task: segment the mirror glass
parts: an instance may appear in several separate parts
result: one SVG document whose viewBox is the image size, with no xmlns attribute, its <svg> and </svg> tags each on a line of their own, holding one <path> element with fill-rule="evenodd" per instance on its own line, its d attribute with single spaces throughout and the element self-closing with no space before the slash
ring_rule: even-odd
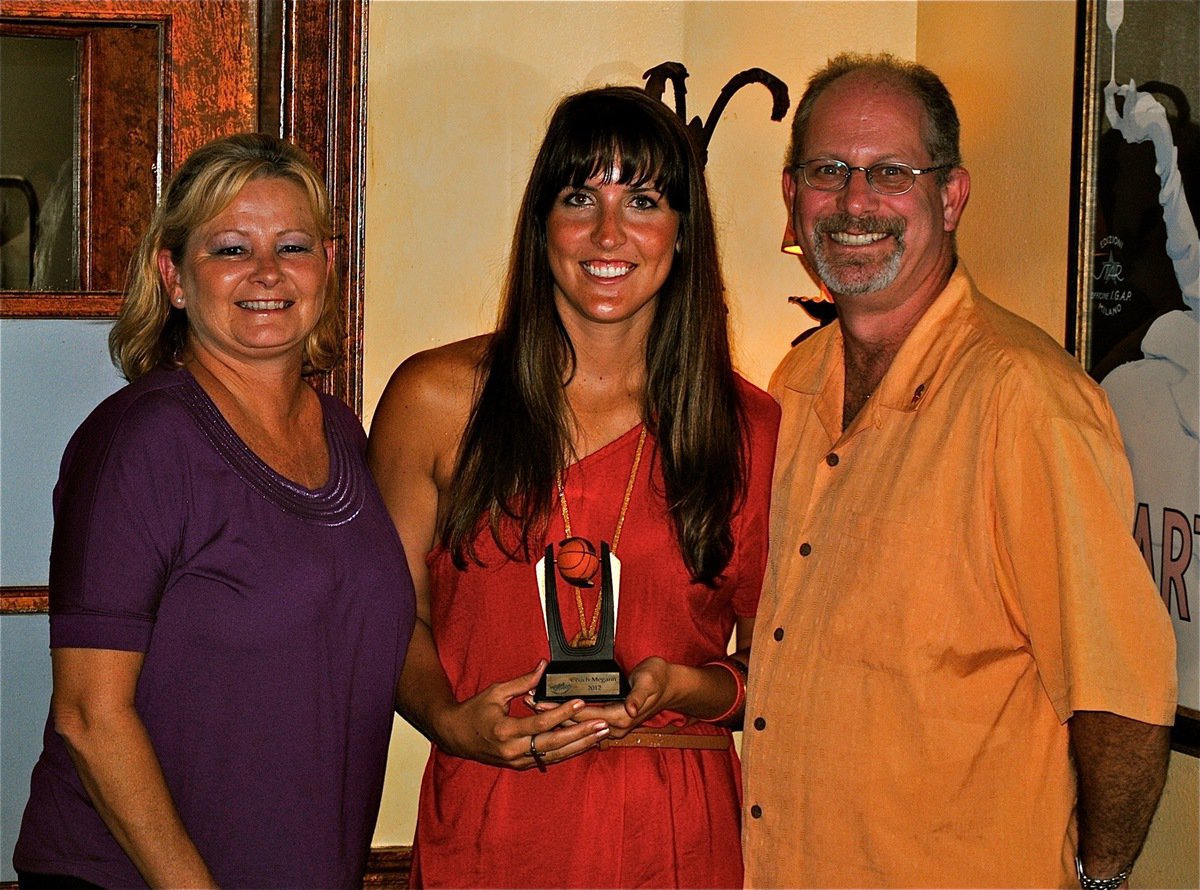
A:
<svg viewBox="0 0 1200 890">
<path fill-rule="evenodd" d="M 79 43 L 76 39 L 0 34 L 0 288 L 11 290 L 77 290 L 79 286 L 79 227 L 78 76 Z"/>
<path fill-rule="evenodd" d="M 162 25 L 153 23 L 43 22 L 0 18 L 0 214 L 0 289 L 11 291 L 94 293 L 121 291 L 126 265 L 153 210 L 159 181 L 164 134 L 160 111 L 165 101 L 162 72 Z"/>
</svg>

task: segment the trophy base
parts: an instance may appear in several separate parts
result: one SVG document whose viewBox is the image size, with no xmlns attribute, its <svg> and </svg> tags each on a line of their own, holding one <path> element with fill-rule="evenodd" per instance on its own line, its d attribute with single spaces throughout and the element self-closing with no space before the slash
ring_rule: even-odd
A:
<svg viewBox="0 0 1200 890">
<path fill-rule="evenodd" d="M 558 703 L 579 699 L 592 703 L 606 703 L 624 700 L 629 691 L 629 683 L 616 662 L 610 659 L 589 660 L 581 659 L 566 661 L 551 661 L 539 681 L 535 696 L 536 700 Z"/>
</svg>

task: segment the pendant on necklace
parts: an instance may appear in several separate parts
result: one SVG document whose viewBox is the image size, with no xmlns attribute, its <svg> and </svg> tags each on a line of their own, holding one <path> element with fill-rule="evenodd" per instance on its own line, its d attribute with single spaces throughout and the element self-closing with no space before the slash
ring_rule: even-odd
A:
<svg viewBox="0 0 1200 890">
<path fill-rule="evenodd" d="M 595 645 L 597 641 L 597 635 L 588 633 L 585 629 L 581 629 L 579 633 L 575 636 L 571 642 L 571 647 L 576 649 L 583 648 L 588 648 Z"/>
<path fill-rule="evenodd" d="M 589 622 L 585 611 L 581 588 L 592 588 L 600 568 L 600 559 L 593 544 L 587 539 L 572 535 L 570 516 L 561 472 L 557 472 L 555 480 L 566 538 L 559 543 L 557 556 L 553 558 L 561 578 L 574 588 L 580 630 L 569 645 L 576 649 L 587 649 L 596 645 L 599 638 L 599 627 L 604 596 L 598 597 Z M 610 549 L 614 560 L 637 475 L 647 434 L 646 426 L 642 424 Z M 548 548 L 548 556 L 553 552 Z"/>
</svg>

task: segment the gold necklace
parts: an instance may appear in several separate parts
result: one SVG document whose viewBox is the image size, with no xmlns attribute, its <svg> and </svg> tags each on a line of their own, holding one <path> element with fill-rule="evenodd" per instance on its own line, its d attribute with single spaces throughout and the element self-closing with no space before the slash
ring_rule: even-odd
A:
<svg viewBox="0 0 1200 890">
<path fill-rule="evenodd" d="M 560 470 L 556 475 L 556 487 L 566 536 L 559 546 L 559 557 L 555 559 L 558 571 L 563 580 L 575 588 L 575 597 L 580 626 L 580 630 L 570 645 L 575 648 L 584 648 L 594 645 L 597 639 L 602 600 L 599 596 L 589 622 L 587 618 L 582 595 L 582 588 L 593 586 L 593 579 L 599 568 L 599 561 L 592 543 L 586 539 L 573 536 L 569 512 L 562 475 Z M 639 468 L 647 433 L 643 423 L 639 436 L 628 480 L 610 548 L 612 555 L 616 554 L 623 526 Z M 563 564 L 564 546 L 572 559 L 572 566 L 565 570 Z"/>
</svg>

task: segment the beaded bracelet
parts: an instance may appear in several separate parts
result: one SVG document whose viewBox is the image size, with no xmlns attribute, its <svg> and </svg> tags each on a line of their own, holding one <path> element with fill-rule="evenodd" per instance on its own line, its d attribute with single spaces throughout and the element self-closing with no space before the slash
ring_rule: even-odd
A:
<svg viewBox="0 0 1200 890">
<path fill-rule="evenodd" d="M 728 709 L 719 715 L 711 718 L 702 718 L 703 722 L 712 723 L 721 723 L 727 720 L 737 713 L 744 705 L 746 693 L 746 667 L 732 658 L 726 658 L 707 662 L 702 666 L 718 666 L 727 670 L 734 679 L 736 687 L 736 692 L 734 700 Z"/>
</svg>

